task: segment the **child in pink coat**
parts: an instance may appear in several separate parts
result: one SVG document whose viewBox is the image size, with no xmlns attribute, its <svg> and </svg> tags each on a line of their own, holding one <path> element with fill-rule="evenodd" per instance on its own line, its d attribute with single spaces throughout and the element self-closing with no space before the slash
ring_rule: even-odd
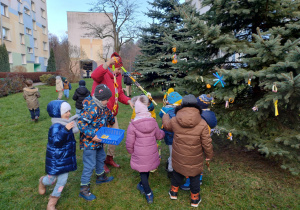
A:
<svg viewBox="0 0 300 210">
<path fill-rule="evenodd" d="M 155 169 L 159 166 L 160 162 L 159 157 L 156 140 L 164 139 L 164 131 L 160 130 L 158 125 L 155 119 L 151 117 L 151 114 L 148 110 L 148 99 L 145 95 L 133 97 L 132 101 L 135 105 L 136 116 L 131 122 L 128 127 L 126 141 L 126 147 L 127 151 L 131 154 L 131 159 L 130 164 L 132 169 L 137 171 L 140 173 L 141 181 L 137 186 L 137 188 L 141 194 L 145 194 L 148 204 L 153 203 L 154 196 L 149 184 L 148 180 L 150 171 Z"/>
</svg>

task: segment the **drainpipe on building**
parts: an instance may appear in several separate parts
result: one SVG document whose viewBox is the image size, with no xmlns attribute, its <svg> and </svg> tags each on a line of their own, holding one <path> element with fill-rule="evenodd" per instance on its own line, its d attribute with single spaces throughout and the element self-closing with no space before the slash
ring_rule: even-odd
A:
<svg viewBox="0 0 300 210">
<path fill-rule="evenodd" d="M 1 45 L 3 45 L 3 36 L 2 23 L 2 14 L 0 14 L 0 28 L 1 32 L 0 30 L 1 40 Z M 0 5 L 1 7 L 1 0 L 0 1 Z M 0 9 L 1 9 L 2 8 L 0 8 Z M 0 10 L 0 12 L 1 12 L 1 11 Z"/>
</svg>

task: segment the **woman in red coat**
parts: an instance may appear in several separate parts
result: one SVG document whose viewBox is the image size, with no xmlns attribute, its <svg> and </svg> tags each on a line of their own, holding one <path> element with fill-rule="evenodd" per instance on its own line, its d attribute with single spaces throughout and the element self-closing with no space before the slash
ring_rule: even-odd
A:
<svg viewBox="0 0 300 210">
<path fill-rule="evenodd" d="M 122 60 L 118 53 L 114 52 L 111 56 L 110 60 L 96 68 L 93 72 L 91 76 L 94 81 L 93 83 L 91 96 L 92 95 L 93 97 L 96 86 L 100 84 L 105 84 L 110 89 L 112 93 L 112 97 L 108 101 L 107 107 L 111 110 L 115 117 L 115 123 L 112 128 L 119 128 L 117 118 L 116 116 L 118 112 L 118 101 L 126 105 L 130 105 L 133 109 L 133 104 L 130 98 L 125 95 L 122 89 L 122 81 L 121 68 L 123 65 Z M 105 163 L 114 167 L 121 167 L 114 162 L 113 158 L 115 155 L 115 145 L 108 145 L 107 155 Z M 108 168 L 105 166 L 106 172 L 109 172 Z M 113 65 L 115 66 L 115 70 L 113 72 Z"/>
</svg>

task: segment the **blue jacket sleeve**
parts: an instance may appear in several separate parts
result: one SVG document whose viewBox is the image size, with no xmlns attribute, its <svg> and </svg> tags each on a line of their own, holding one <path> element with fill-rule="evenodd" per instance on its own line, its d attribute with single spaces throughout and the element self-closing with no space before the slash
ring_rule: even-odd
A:
<svg viewBox="0 0 300 210">
<path fill-rule="evenodd" d="M 96 134 L 95 131 L 95 129 L 92 124 L 93 124 L 94 115 L 90 113 L 95 113 L 88 110 L 83 110 L 85 111 L 82 111 L 81 115 L 78 121 L 78 127 L 80 131 L 80 132 L 84 133 L 87 139 L 92 140 Z"/>
<path fill-rule="evenodd" d="M 48 136 L 48 140 L 52 142 L 53 145 L 57 147 L 61 147 L 66 143 L 68 134 L 73 131 L 71 130 L 68 131 L 65 127 L 60 124 L 53 124 L 49 130 Z"/>
</svg>

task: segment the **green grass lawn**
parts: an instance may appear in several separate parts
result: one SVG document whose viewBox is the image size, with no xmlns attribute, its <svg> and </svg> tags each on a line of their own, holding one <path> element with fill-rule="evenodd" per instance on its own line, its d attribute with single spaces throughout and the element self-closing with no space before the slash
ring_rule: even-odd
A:
<svg viewBox="0 0 300 210">
<path fill-rule="evenodd" d="M 48 103 L 58 97 L 54 87 L 46 86 L 38 86 L 41 94 L 40 103 L 41 115 L 38 123 L 31 122 L 29 112 L 21 93 L 8 96 L 0 99 L 0 141 L 0 209 L 46 209 L 48 198 L 53 189 L 53 186 L 48 189 L 45 195 L 38 195 L 38 179 L 45 174 L 45 158 L 48 130 L 51 124 L 46 108 Z M 215 156 L 211 164 L 212 172 L 205 171 L 201 191 L 202 201 L 199 208 L 212 209 L 300 209 L 299 198 L 299 177 L 292 176 L 288 172 L 281 170 L 278 166 L 256 154 L 243 152 L 227 147 L 216 145 Z M 170 182 L 164 169 L 168 153 L 167 146 L 162 143 L 162 161 L 157 171 L 150 174 L 150 185 L 154 193 L 154 204 L 148 205 L 144 197 L 140 195 L 136 187 L 139 180 L 139 173 L 130 169 L 130 156 L 125 149 L 125 138 L 117 148 L 116 162 L 122 165 L 120 169 L 112 168 L 110 174 L 116 178 L 110 183 L 96 185 L 94 175 L 92 179 L 91 191 L 97 196 L 96 200 L 88 202 L 78 196 L 80 187 L 80 180 L 82 169 L 82 153 L 79 149 L 79 134 L 76 133 L 78 170 L 74 172 L 70 172 L 67 184 L 57 205 L 57 209 L 180 209 L 190 209 L 190 192 L 179 191 L 178 200 L 170 200 L 168 193 Z M 120 105 L 118 120 L 121 129 L 127 129 L 132 112 L 130 106 Z M 72 105 L 71 113 L 75 115 L 75 101 L 69 98 L 68 102 Z M 72 84 L 73 88 L 70 92 L 70 98 L 79 84 Z M 93 80 L 87 79 L 87 87 L 91 89 Z M 157 121 L 161 125 L 161 120 L 158 116 Z M 135 89 L 135 95 L 141 94 Z M 160 109 L 156 108 L 157 116 Z M 158 101 L 161 108 L 162 103 Z M 226 142 L 226 137 L 222 140 Z"/>
</svg>

